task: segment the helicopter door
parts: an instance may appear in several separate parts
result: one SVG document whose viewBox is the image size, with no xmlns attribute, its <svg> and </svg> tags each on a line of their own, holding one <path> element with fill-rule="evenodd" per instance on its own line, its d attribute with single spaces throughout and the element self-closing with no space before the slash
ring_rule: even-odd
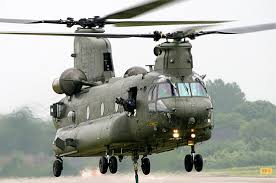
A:
<svg viewBox="0 0 276 183">
<path fill-rule="evenodd" d="M 130 111 L 128 112 L 132 113 L 130 114 L 136 116 L 137 104 L 136 106 L 137 96 L 137 87 L 133 87 L 129 89 L 128 94 L 128 102 L 130 105 Z"/>
</svg>

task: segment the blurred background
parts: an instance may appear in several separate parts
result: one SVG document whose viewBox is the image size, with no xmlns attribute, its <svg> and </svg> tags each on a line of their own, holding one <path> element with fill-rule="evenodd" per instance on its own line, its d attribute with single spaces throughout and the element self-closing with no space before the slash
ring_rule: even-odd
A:
<svg viewBox="0 0 276 183">
<path fill-rule="evenodd" d="M 276 54 L 275 55 L 276 41 L 275 31 L 268 31 L 253 34 L 241 35 L 221 35 L 201 37 L 193 41 L 193 54 L 195 69 L 201 74 L 207 74 L 207 83 L 209 91 L 214 100 L 215 112 L 215 127 L 212 139 L 196 147 L 198 152 L 203 155 L 205 163 L 204 171 L 224 171 L 253 175 L 258 174 L 260 166 L 276 166 L 276 106 L 275 83 L 274 79 Z M 1 84 L 0 127 L 0 175 L 5 177 L 14 176 L 24 177 L 35 176 L 52 176 L 52 163 L 54 159 L 51 145 L 55 132 L 49 116 L 49 106 L 63 97 L 53 92 L 51 86 L 53 79 L 59 76 L 65 69 L 73 66 L 73 60 L 70 56 L 73 51 L 73 38 L 52 37 L 6 36 L 0 35 L 1 64 L 0 71 Z M 272 22 L 276 22 L 276 16 L 275 12 L 276 0 L 189 0 L 135 18 L 139 20 L 238 20 L 227 25 L 221 25 L 220 28 L 243 25 L 248 25 Z M 141 0 L 102 0 L 97 2 L 89 0 L 70 1 L 62 0 L 57 1 L 51 0 L 44 1 L 28 0 L 23 1 L 11 0 L 2 0 L 0 8 L 0 18 L 52 19 L 57 19 L 71 17 L 77 18 L 91 17 L 98 15 L 102 16 L 131 5 L 141 3 Z M 119 40 L 111 39 L 116 76 L 122 76 L 127 69 L 134 65 L 143 66 L 154 63 L 153 47 L 157 44 L 151 40 L 133 39 Z M 183 159 L 190 148 L 179 148 L 171 152 L 151 156 L 152 172 L 161 172 L 184 173 Z M 72 159 L 64 161 L 64 175 L 79 175 L 82 170 L 95 170 L 98 165 L 98 158 L 82 158 Z M 0 30 L 23 31 L 37 31 L 74 32 L 64 26 L 50 25 L 27 25 L 1 24 Z M 148 27 L 124 28 L 106 27 L 106 33 L 149 33 L 155 30 L 170 32 L 183 26 L 161 26 L 159 27 Z M 127 172 L 133 168 L 130 159 L 126 159 L 119 167 L 121 172 Z"/>
<path fill-rule="evenodd" d="M 214 100 L 215 114 L 215 126 L 212 139 L 196 146 L 197 151 L 204 157 L 204 168 L 203 172 L 207 173 L 218 172 L 229 175 L 255 176 L 259 174 L 259 167 L 275 167 L 276 163 L 276 106 L 269 102 L 260 100 L 252 102 L 247 100 L 245 95 L 237 83 L 227 83 L 220 79 L 207 81 L 208 90 Z M 0 120 L 0 176 L 5 177 L 23 177 L 52 176 L 52 163 L 54 159 L 54 155 L 51 149 L 51 145 L 55 132 L 54 128 L 50 120 L 45 120 L 38 118 L 27 106 L 8 114 L 1 115 Z M 185 174 L 183 160 L 186 154 L 190 153 L 190 147 L 180 147 L 173 151 L 150 156 L 151 162 L 152 173 L 170 174 L 180 173 Z M 63 175 L 80 175 L 93 174 L 98 175 L 98 162 L 99 158 L 65 158 Z M 127 173 L 132 173 L 132 160 L 129 158 L 123 160 L 119 165 L 119 172 L 124 174 Z"/>
</svg>

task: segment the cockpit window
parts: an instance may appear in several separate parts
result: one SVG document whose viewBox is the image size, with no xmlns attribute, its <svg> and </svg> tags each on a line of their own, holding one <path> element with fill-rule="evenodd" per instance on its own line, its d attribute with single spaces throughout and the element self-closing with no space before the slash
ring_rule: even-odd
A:
<svg viewBox="0 0 276 183">
<path fill-rule="evenodd" d="M 154 86 L 154 87 L 150 89 L 148 97 L 148 101 L 155 101 L 157 96 L 157 86 Z"/>
<path fill-rule="evenodd" d="M 200 83 L 190 83 L 191 91 L 193 96 L 207 96 L 206 90 L 204 88 Z"/>
<path fill-rule="evenodd" d="M 178 86 L 179 96 L 191 96 L 190 87 L 189 88 L 189 83 L 178 83 L 177 86 Z"/>
<path fill-rule="evenodd" d="M 173 86 L 169 83 L 160 83 L 158 89 L 158 98 L 164 98 L 168 97 L 175 96 L 175 92 Z"/>
<path fill-rule="evenodd" d="M 178 90 L 179 92 L 179 96 L 207 96 L 207 93 L 203 86 L 199 83 L 177 83 Z"/>
</svg>

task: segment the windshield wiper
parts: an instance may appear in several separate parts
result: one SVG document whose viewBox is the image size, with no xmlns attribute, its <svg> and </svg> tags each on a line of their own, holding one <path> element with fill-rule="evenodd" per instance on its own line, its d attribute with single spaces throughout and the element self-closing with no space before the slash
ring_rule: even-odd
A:
<svg viewBox="0 0 276 183">
<path fill-rule="evenodd" d="M 188 87 L 187 88 L 186 83 L 183 83 L 184 86 L 187 93 L 189 94 L 190 93 Z"/>
<path fill-rule="evenodd" d="M 173 96 L 176 96 L 177 94 L 176 89 L 177 91 L 177 88 L 175 84 L 171 82 L 171 80 L 170 79 L 166 79 L 166 80 L 171 86 L 171 88 Z"/>
<path fill-rule="evenodd" d="M 203 82 L 198 78 L 194 79 L 203 86 L 202 87 L 205 89 L 206 93 L 207 91 L 207 89 Z"/>
<path fill-rule="evenodd" d="M 173 83 L 172 83 L 170 79 L 166 79 L 168 83 L 169 82 L 174 88 L 175 89 L 177 89 L 176 85 Z"/>
</svg>

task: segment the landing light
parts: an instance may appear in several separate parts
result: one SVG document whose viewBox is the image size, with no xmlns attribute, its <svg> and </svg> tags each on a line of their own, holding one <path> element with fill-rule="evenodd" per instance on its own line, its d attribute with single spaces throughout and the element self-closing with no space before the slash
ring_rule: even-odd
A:
<svg viewBox="0 0 276 183">
<path fill-rule="evenodd" d="M 172 133 L 178 133 L 178 130 L 176 129 L 172 131 L 174 132 Z"/>
<path fill-rule="evenodd" d="M 173 129 L 173 138 L 179 138 L 180 137 L 179 132 L 176 128 L 174 131 Z"/>
</svg>

